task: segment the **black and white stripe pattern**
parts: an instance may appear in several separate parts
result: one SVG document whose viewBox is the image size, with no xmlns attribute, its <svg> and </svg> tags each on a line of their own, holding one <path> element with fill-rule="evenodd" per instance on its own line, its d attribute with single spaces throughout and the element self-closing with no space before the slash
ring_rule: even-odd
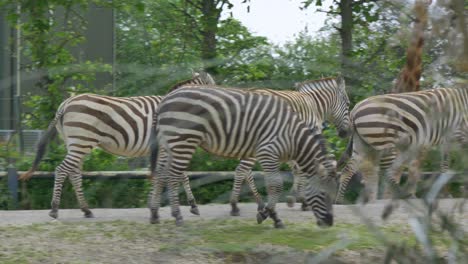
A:
<svg viewBox="0 0 468 264">
<path fill-rule="evenodd" d="M 154 114 L 163 96 L 114 97 L 92 94 L 82 94 L 68 98 L 62 103 L 57 111 L 55 119 L 51 123 L 47 131 L 41 139 L 33 166 L 29 171 L 20 177 L 20 179 L 29 179 L 37 168 L 46 148 L 48 141 L 59 132 L 67 147 L 67 154 L 63 161 L 56 169 L 53 197 L 51 205 L 52 209 L 49 215 L 54 218 L 58 218 L 58 211 L 63 184 L 65 179 L 69 177 L 74 188 L 81 209 L 87 218 L 93 216 L 83 195 L 81 170 L 84 157 L 96 147 L 100 148 L 110 153 L 127 157 L 137 157 L 149 155 L 149 146 Z M 209 73 L 195 73 L 192 79 L 179 83 L 175 87 L 188 84 L 194 85 L 209 84 L 215 84 Z M 190 204 L 196 208 L 195 202 L 188 183 L 188 179 L 185 179 L 185 187 Z"/>
<path fill-rule="evenodd" d="M 352 155 L 342 172 L 339 191 L 336 200 L 341 201 L 349 181 L 362 162 L 370 162 L 372 166 L 371 174 L 375 174 L 374 168 L 379 161 L 384 178 L 389 181 L 394 191 L 399 191 L 397 186 L 402 166 L 417 157 L 420 152 L 433 146 L 442 146 L 443 159 L 442 166 L 442 172 L 448 169 L 447 157 L 450 141 L 454 138 L 460 141 L 466 140 L 463 131 L 468 123 L 468 88 L 441 88 L 416 92 L 396 94 L 390 94 L 371 97 L 357 104 L 351 112 L 351 118 L 353 125 L 353 135 L 347 153 Z M 368 175 L 364 181 L 373 181 L 374 187 L 378 179 L 375 175 Z M 374 191 L 366 189 L 370 199 L 375 199 Z"/>
<path fill-rule="evenodd" d="M 205 86 L 193 88 L 189 86 L 181 88 L 165 97 L 158 108 L 155 141 L 152 145 L 151 163 L 153 167 L 153 173 L 157 170 L 157 176 L 153 177 L 154 197 L 150 199 L 151 223 L 159 222 L 159 200 L 162 187 L 167 184 L 169 188 L 172 214 L 176 219 L 176 224 L 183 224 L 179 206 L 177 190 L 194 152 L 198 146 L 213 154 L 226 157 L 247 158 L 257 158 L 267 175 L 266 180 L 268 195 L 268 203 L 263 211 L 258 213 L 257 220 L 261 223 L 268 215 L 274 220 L 276 228 L 284 226 L 274 210 L 283 186 L 279 171 L 280 162 L 294 160 L 302 172 L 307 173 L 308 179 L 304 192 L 306 203 L 311 206 L 320 224 L 332 225 L 333 219 L 330 196 L 336 192 L 335 164 L 327 156 L 324 139 L 317 129 L 313 130 L 289 107 L 287 102 L 280 97 L 235 89 Z M 160 149 L 165 151 L 165 158 L 156 162 L 159 155 Z"/>
<path fill-rule="evenodd" d="M 253 89 L 248 91 L 277 96 L 285 100 L 291 107 L 309 127 L 317 128 L 320 133 L 322 126 L 325 121 L 333 123 L 338 130 L 338 134 L 342 137 L 346 137 L 350 130 L 349 105 L 350 102 L 346 92 L 344 79 L 341 76 L 336 78 L 325 78 L 317 80 L 310 80 L 296 84 L 296 91 L 275 90 L 267 89 Z M 247 180 L 259 206 L 260 211 L 263 207 L 263 203 L 260 195 L 256 190 L 251 173 L 251 169 L 255 163 L 256 159 L 243 159 L 236 169 L 236 175 L 230 202 L 232 208 L 231 215 L 239 216 L 239 210 L 237 204 L 242 183 L 244 178 Z M 288 162 L 293 171 L 294 179 L 292 190 L 292 195 L 288 197 L 288 205 L 293 206 L 297 194 L 302 201 L 302 199 L 300 195 L 303 181 L 300 176 L 301 174 L 296 167 L 294 161 Z M 303 210 L 305 208 L 303 203 Z"/>
</svg>

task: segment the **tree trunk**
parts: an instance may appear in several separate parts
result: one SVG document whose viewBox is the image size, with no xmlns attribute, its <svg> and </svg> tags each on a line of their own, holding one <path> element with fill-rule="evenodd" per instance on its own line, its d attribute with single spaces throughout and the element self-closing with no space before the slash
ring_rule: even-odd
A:
<svg viewBox="0 0 468 264">
<path fill-rule="evenodd" d="M 342 50 L 341 59 L 341 64 L 344 74 L 348 73 L 348 69 L 350 68 L 352 52 L 352 45 L 353 47 L 352 41 L 353 19 L 352 7 L 353 5 L 353 0 L 341 0 L 339 4 L 340 8 L 341 24 L 340 33 Z"/>
<path fill-rule="evenodd" d="M 466 1 L 462 0 L 453 0 L 452 4 L 452 8 L 458 19 L 458 24 L 459 30 L 462 35 L 463 41 L 462 53 L 458 60 L 457 65 L 458 70 L 462 72 L 468 72 L 468 32 L 467 23 L 465 19 L 465 5 Z"/>
<path fill-rule="evenodd" d="M 202 34 L 202 39 L 201 56 L 203 60 L 205 67 L 204 65 L 206 71 L 212 74 L 216 74 L 215 70 L 216 66 L 217 48 L 217 42 L 216 37 L 218 29 L 218 21 L 219 21 L 222 9 L 217 7 L 218 0 L 202 0 L 202 18 L 201 16 L 202 28 L 201 30 Z"/>
</svg>

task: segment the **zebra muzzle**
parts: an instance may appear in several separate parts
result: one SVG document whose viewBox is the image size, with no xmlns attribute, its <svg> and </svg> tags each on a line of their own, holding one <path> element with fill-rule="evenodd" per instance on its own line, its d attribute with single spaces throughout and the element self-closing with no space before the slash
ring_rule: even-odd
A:
<svg viewBox="0 0 468 264">
<path fill-rule="evenodd" d="M 317 221 L 317 225 L 320 227 L 326 227 L 333 226 L 334 220 L 333 214 L 328 213 L 323 217 L 318 219 Z"/>
</svg>

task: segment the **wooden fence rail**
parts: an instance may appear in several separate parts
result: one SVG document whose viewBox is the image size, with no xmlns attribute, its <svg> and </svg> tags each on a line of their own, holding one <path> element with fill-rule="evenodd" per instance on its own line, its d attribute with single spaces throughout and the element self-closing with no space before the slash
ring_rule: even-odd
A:
<svg viewBox="0 0 468 264">
<path fill-rule="evenodd" d="M 232 180 L 234 177 L 234 171 L 197 171 L 195 172 L 187 172 L 192 188 L 196 188 L 204 185 L 227 180 Z M 83 172 L 83 178 L 88 179 L 145 179 L 149 176 L 149 171 L 95 171 L 93 172 Z M 0 171 L 0 179 L 6 177 L 7 177 L 8 186 L 8 190 L 11 196 L 13 208 L 17 208 L 18 202 L 18 177 L 25 171 L 18 171 L 13 166 L 9 166 L 5 172 Z M 453 180 L 460 181 L 465 185 L 468 183 L 467 178 L 468 171 L 456 173 Z M 54 172 L 38 171 L 34 173 L 33 178 L 54 178 Z M 292 182 L 293 178 L 290 172 L 285 171 L 280 173 L 284 182 Z M 436 176 L 440 174 L 439 172 L 426 172 L 422 173 L 423 180 L 425 180 Z M 261 171 L 254 171 L 252 173 L 255 180 L 263 179 L 264 173 Z M 263 181 L 257 181 L 258 188 L 263 186 Z"/>
</svg>

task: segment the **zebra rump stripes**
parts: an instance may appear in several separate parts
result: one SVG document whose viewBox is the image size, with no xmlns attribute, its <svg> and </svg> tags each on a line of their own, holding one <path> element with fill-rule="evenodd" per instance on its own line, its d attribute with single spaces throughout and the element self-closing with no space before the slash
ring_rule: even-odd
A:
<svg viewBox="0 0 468 264">
<path fill-rule="evenodd" d="M 149 155 L 149 145 L 154 112 L 162 98 L 161 96 L 117 97 L 104 96 L 93 94 L 82 94 L 68 98 L 62 103 L 58 109 L 55 117 L 42 137 L 39 143 L 37 153 L 32 168 L 20 177 L 21 181 L 29 179 L 37 169 L 46 149 L 48 142 L 59 132 L 66 145 L 67 154 L 61 164 L 56 168 L 55 175 L 54 191 L 49 215 L 54 218 L 58 218 L 58 211 L 63 184 L 66 178 L 69 177 L 75 191 L 81 209 L 87 218 L 93 216 L 83 195 L 81 170 L 84 157 L 92 151 L 97 146 L 110 153 L 128 157 L 137 157 Z M 192 79 L 182 82 L 176 86 L 186 84 L 214 84 L 210 75 L 206 73 L 195 73 Z M 184 184 L 190 204 L 195 208 L 193 212 L 197 212 L 195 202 L 188 183 L 188 179 L 185 179 Z"/>
<path fill-rule="evenodd" d="M 417 92 L 383 95 L 371 97 L 357 104 L 351 113 L 351 117 L 354 129 L 351 143 L 349 145 L 348 151 L 352 150 L 352 155 L 342 172 L 337 201 L 341 201 L 349 181 L 362 161 L 369 160 L 372 166 L 378 162 L 386 180 L 390 181 L 393 190 L 398 192 L 398 185 L 400 173 L 403 165 L 417 156 L 422 151 L 432 146 L 442 145 L 443 149 L 442 154 L 445 162 L 449 145 L 452 138 L 463 141 L 463 129 L 466 129 L 468 122 L 468 88 L 440 88 Z M 369 175 L 364 179 L 368 181 L 377 181 L 376 175 Z M 366 190 L 366 194 L 370 194 L 370 199 L 374 198 L 372 190 Z M 442 171 L 446 170 L 448 166 L 444 161 Z"/>
<path fill-rule="evenodd" d="M 332 204 L 330 198 L 336 191 L 336 164 L 328 159 L 324 139 L 318 131 L 310 129 L 288 105 L 284 100 L 276 96 L 225 88 L 200 86 L 195 89 L 187 85 L 166 96 L 161 102 L 157 113 L 155 130 L 155 141 L 152 145 L 151 164 L 156 165 L 157 177 L 153 177 L 153 197 L 150 201 L 151 223 L 159 222 L 160 193 L 163 186 L 168 184 L 172 215 L 176 220 L 176 224 L 182 224 L 182 216 L 180 212 L 177 191 L 194 152 L 198 146 L 213 154 L 226 157 L 247 158 L 256 157 L 267 174 L 265 178 L 268 192 L 268 203 L 263 211 L 256 216 L 259 224 L 269 216 L 274 220 L 275 227 L 284 227 L 275 210 L 275 206 L 283 187 L 282 180 L 279 174 L 280 161 L 295 160 L 300 170 L 308 175 L 304 193 L 307 204 L 311 206 L 320 225 L 333 225 Z M 164 159 L 158 161 L 160 149 L 165 153 Z"/>
</svg>

